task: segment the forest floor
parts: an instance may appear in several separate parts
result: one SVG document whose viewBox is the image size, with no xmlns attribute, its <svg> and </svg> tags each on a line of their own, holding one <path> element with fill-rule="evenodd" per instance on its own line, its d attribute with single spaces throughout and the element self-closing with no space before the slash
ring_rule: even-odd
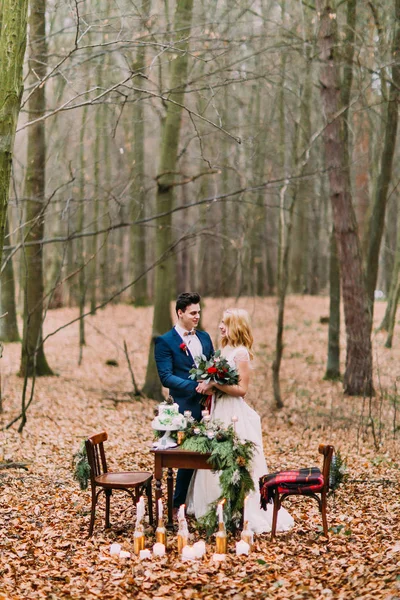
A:
<svg viewBox="0 0 400 600">
<path fill-rule="evenodd" d="M 126 340 L 137 383 L 143 385 L 151 329 L 152 309 L 113 305 L 86 319 L 86 347 L 79 367 L 78 323 L 61 329 L 45 342 L 46 357 L 57 376 L 37 379 L 34 398 L 22 436 L 17 433 L 18 423 L 6 431 L 5 426 L 19 413 L 23 382 L 17 375 L 20 357 L 20 344 L 6 344 L 1 365 L 3 403 L 0 460 L 28 462 L 28 470 L 10 469 L 0 471 L 1 510 L 0 515 L 0 600 L 26 598 L 83 598 L 161 600 L 276 598 L 282 599 L 331 598 L 400 599 L 400 513 L 399 440 L 396 383 L 399 375 L 400 339 L 395 335 L 393 350 L 384 348 L 385 334 L 374 334 L 375 399 L 344 398 L 341 384 L 323 381 L 327 350 L 327 325 L 320 323 L 320 317 L 328 315 L 328 298 L 288 297 L 284 337 L 285 344 L 281 383 L 285 407 L 279 411 L 274 408 L 271 375 L 277 308 L 275 299 L 240 299 L 237 304 L 250 310 L 255 331 L 255 362 L 248 402 L 262 414 L 265 451 L 270 472 L 288 467 L 319 465 L 318 444 L 331 442 L 347 460 L 349 479 L 328 501 L 329 541 L 321 535 L 321 521 L 316 502 L 306 499 L 288 500 L 286 504 L 296 521 L 293 531 L 279 534 L 273 543 L 267 534 L 258 537 L 250 557 L 236 557 L 232 539 L 226 561 L 218 566 L 210 560 L 215 548 L 211 540 L 204 560 L 191 564 L 181 562 L 176 551 L 176 539 L 170 534 L 168 554 L 161 559 L 140 562 L 136 556 L 122 560 L 109 555 L 110 543 L 119 542 L 125 550 L 132 551 L 134 519 L 128 496 L 115 494 L 111 507 L 112 528 L 105 532 L 102 510 L 98 510 L 93 538 L 87 539 L 90 511 L 90 491 L 81 491 L 73 478 L 72 457 L 85 437 L 105 428 L 109 435 L 107 450 L 112 468 L 152 470 L 154 461 L 150 452 L 154 401 L 114 402 L 128 399 L 132 386 L 122 342 Z M 235 301 L 205 299 L 202 323 L 218 344 L 217 327 L 222 310 Z M 44 327 L 47 336 L 78 316 L 75 308 L 49 311 Z M 376 324 L 380 323 L 386 304 L 376 303 Z M 146 543 L 150 549 L 155 539 L 148 529 Z M 189 524 L 194 542 L 200 537 L 193 524 Z M 116 360 L 119 366 L 106 366 L 109 359 Z"/>
</svg>

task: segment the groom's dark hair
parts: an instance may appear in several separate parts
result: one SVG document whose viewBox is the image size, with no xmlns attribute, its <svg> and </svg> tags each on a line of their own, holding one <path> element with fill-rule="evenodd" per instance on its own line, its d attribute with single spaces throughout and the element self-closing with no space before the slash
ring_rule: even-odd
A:
<svg viewBox="0 0 400 600">
<path fill-rule="evenodd" d="M 176 301 L 176 305 L 175 310 L 178 315 L 178 310 L 182 310 L 182 312 L 185 312 L 187 307 L 192 304 L 196 304 L 200 303 L 201 298 L 199 294 L 195 293 L 188 292 L 186 293 L 181 293 L 178 297 Z"/>
</svg>

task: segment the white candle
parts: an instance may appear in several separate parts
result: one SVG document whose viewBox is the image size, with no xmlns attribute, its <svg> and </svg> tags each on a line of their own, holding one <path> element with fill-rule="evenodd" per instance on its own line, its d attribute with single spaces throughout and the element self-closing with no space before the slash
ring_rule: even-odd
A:
<svg viewBox="0 0 400 600">
<path fill-rule="evenodd" d="M 136 506 L 137 511 L 136 518 L 136 523 L 138 526 L 141 522 L 144 516 L 145 512 L 145 507 L 144 500 L 143 496 L 141 496 Z"/>
<path fill-rule="evenodd" d="M 248 543 L 242 540 L 236 542 L 236 555 L 239 555 L 237 556 L 244 554 L 244 555 L 248 555 L 250 550 L 250 547 Z"/>
<path fill-rule="evenodd" d="M 140 560 L 149 559 L 151 558 L 151 553 L 149 549 L 142 549 L 144 550 L 140 550 L 140 552 L 139 556 Z"/>
<path fill-rule="evenodd" d="M 221 562 L 225 560 L 225 554 L 214 553 L 212 557 L 212 560 L 215 562 Z"/>
<path fill-rule="evenodd" d="M 166 551 L 165 545 L 162 543 L 155 543 L 153 546 L 153 554 L 156 556 L 164 556 Z"/>
<path fill-rule="evenodd" d="M 119 557 L 120 559 L 129 558 L 131 557 L 131 553 L 127 551 L 121 550 L 120 555 L 119 553 Z"/>
<path fill-rule="evenodd" d="M 194 548 L 191 546 L 187 545 L 183 547 L 181 556 L 183 561 L 192 561 L 196 559 L 196 552 Z"/>
<path fill-rule="evenodd" d="M 162 500 L 160 497 L 158 500 L 158 519 L 162 519 L 163 515 L 163 507 Z"/>
<path fill-rule="evenodd" d="M 178 520 L 180 521 L 185 519 L 185 504 L 183 504 L 179 507 L 178 516 Z"/>
<path fill-rule="evenodd" d="M 202 540 L 199 541 L 193 544 L 193 548 L 195 552 L 196 557 L 198 558 L 202 558 L 202 557 L 206 552 L 206 546 L 204 541 Z"/>
<path fill-rule="evenodd" d="M 223 508 L 224 500 L 217 504 L 217 511 L 218 521 L 219 523 L 223 523 Z"/>
<path fill-rule="evenodd" d="M 114 543 L 110 545 L 110 555 L 119 555 L 121 551 L 121 545 L 117 543 Z"/>
<path fill-rule="evenodd" d="M 243 521 L 244 525 L 245 525 L 247 521 L 246 508 L 247 503 L 248 499 L 248 496 L 246 496 L 244 500 L 243 515 Z"/>
</svg>

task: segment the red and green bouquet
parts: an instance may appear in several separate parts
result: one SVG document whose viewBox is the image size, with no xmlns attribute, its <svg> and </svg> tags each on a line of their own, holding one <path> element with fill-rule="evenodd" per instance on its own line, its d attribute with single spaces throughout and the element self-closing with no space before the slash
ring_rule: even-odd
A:
<svg viewBox="0 0 400 600">
<path fill-rule="evenodd" d="M 204 354 L 197 358 L 198 365 L 192 368 L 189 376 L 192 380 L 203 381 L 207 383 L 214 382 L 223 385 L 235 385 L 239 383 L 239 374 L 236 368 L 233 367 L 228 363 L 227 359 L 221 356 L 221 350 L 217 350 L 211 358 L 207 360 L 206 356 Z"/>
</svg>

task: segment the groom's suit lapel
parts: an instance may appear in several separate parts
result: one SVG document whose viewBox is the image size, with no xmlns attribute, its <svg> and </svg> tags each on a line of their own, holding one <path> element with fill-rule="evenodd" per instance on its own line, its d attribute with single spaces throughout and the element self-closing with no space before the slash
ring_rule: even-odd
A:
<svg viewBox="0 0 400 600">
<path fill-rule="evenodd" d="M 172 332 L 174 343 L 176 342 L 178 350 L 183 353 L 183 357 L 186 357 L 190 363 L 191 366 L 195 364 L 195 362 L 191 353 L 186 343 L 186 351 L 181 350 L 179 346 L 181 345 L 179 344 L 185 343 L 174 327 L 173 329 L 172 327 Z"/>
</svg>

